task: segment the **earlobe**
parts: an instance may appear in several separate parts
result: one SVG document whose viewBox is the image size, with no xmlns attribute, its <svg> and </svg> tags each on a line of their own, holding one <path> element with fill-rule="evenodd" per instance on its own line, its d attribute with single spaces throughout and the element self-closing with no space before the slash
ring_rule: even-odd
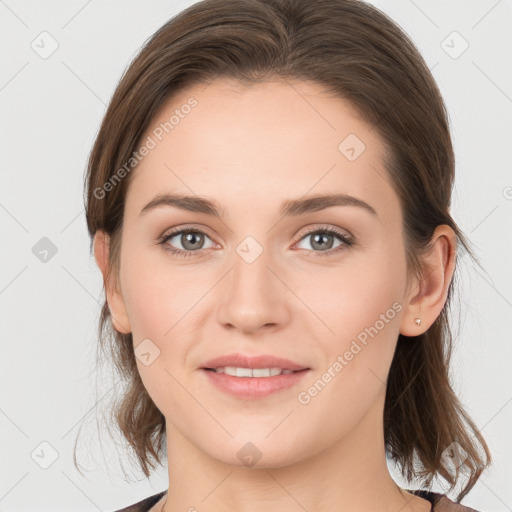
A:
<svg viewBox="0 0 512 512">
<path fill-rule="evenodd" d="M 401 321 L 400 334 L 407 336 L 417 336 L 425 332 L 434 322 L 442 311 L 447 298 L 449 286 L 455 269 L 456 239 L 454 231 L 448 225 L 441 225 L 436 228 L 432 237 L 431 248 L 427 254 L 422 257 L 423 263 L 422 277 L 411 290 L 405 301 L 406 305 Z"/>
<path fill-rule="evenodd" d="M 94 255 L 96 262 L 102 273 L 105 293 L 111 315 L 112 323 L 115 329 L 120 333 L 127 334 L 131 332 L 130 324 L 124 300 L 121 292 L 115 284 L 115 276 L 108 275 L 109 267 L 109 249 L 110 237 L 103 231 L 97 231 L 94 237 Z"/>
</svg>

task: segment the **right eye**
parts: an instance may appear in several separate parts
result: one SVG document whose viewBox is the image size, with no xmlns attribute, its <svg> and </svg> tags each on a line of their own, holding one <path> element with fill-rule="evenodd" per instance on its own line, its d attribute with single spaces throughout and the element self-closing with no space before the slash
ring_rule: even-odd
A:
<svg viewBox="0 0 512 512">
<path fill-rule="evenodd" d="M 190 256 L 194 255 L 193 253 L 201 252 L 204 248 L 199 246 L 203 245 L 205 237 L 209 239 L 209 238 L 202 230 L 188 228 L 186 229 L 174 230 L 165 234 L 164 236 L 159 239 L 159 243 L 163 245 L 165 250 L 166 250 L 173 254 L 181 256 Z M 172 247 L 168 242 L 177 237 L 177 242 L 183 247 L 177 249 Z M 216 245 L 212 243 L 212 247 Z"/>
</svg>

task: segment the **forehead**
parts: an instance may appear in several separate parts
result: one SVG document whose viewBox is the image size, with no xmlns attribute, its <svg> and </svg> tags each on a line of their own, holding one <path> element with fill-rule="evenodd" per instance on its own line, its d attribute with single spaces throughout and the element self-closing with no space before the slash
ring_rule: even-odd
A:
<svg viewBox="0 0 512 512">
<path fill-rule="evenodd" d="M 379 208 L 397 207 L 398 202 L 384 167 L 385 147 L 377 132 L 363 120 L 347 101 L 327 93 L 320 84 L 301 81 L 272 81 L 246 85 L 227 79 L 219 79 L 209 84 L 196 84 L 171 97 L 165 102 L 144 133 L 140 143 L 153 147 L 135 168 L 126 201 L 139 210 L 157 194 L 170 193 L 212 196 L 221 204 L 243 207 L 249 203 L 274 208 L 275 198 L 287 199 L 312 194 L 340 192 L 353 195 L 371 203 L 387 203 Z"/>
</svg>

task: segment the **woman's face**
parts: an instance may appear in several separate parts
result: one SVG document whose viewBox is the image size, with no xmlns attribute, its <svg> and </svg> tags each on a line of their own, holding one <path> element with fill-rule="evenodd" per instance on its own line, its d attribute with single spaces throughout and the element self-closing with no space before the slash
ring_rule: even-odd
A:
<svg viewBox="0 0 512 512">
<path fill-rule="evenodd" d="M 387 376 L 401 327 L 406 294 L 406 262 L 399 200 L 383 168 L 384 146 L 375 129 L 361 120 L 344 100 L 328 97 L 317 84 L 305 82 L 268 82 L 246 87 L 221 79 L 208 86 L 196 85 L 167 101 L 142 138 L 144 155 L 133 175 L 126 198 L 120 258 L 120 304 L 115 313 L 132 332 L 139 373 L 153 401 L 166 418 L 168 443 L 190 444 L 214 458 L 231 464 L 267 467 L 286 465 L 311 457 L 347 438 L 355 441 L 358 429 L 369 439 L 365 424 L 375 431 L 382 419 Z M 273 377 L 238 377 L 206 370 L 209 360 L 232 354 L 286 358 L 305 370 Z M 179 206 L 169 198 L 152 207 L 144 207 L 167 194 L 191 197 Z M 220 216 L 213 215 L 206 207 L 197 208 L 200 199 L 216 204 Z M 287 365 L 261 361 L 251 365 L 257 368 Z M 315 196 L 339 196 L 338 200 L 312 201 Z M 158 243 L 171 232 L 188 229 L 192 233 L 175 234 Z M 231 366 L 250 367 L 250 362 L 235 363 Z"/>
</svg>

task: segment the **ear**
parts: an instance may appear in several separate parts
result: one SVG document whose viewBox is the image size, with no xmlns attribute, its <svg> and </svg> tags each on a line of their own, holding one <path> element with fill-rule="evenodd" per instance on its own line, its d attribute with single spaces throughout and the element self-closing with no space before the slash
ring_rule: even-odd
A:
<svg viewBox="0 0 512 512">
<path fill-rule="evenodd" d="M 431 242 L 431 248 L 427 254 L 422 256 L 422 279 L 415 278 L 404 303 L 405 307 L 400 326 L 400 334 L 407 336 L 417 336 L 428 330 L 440 314 L 446 302 L 449 287 L 455 268 L 455 261 L 457 244 L 455 232 L 447 225 L 439 225 L 434 231 Z M 416 317 L 421 320 L 420 326 L 415 323 Z"/>
<path fill-rule="evenodd" d="M 130 324 L 125 304 L 120 290 L 117 289 L 116 276 L 108 275 L 109 267 L 109 251 L 110 237 L 104 231 L 98 230 L 94 237 L 94 255 L 96 262 L 100 269 L 103 275 L 104 287 L 113 325 L 116 330 L 121 333 L 127 334 L 131 332 Z"/>
</svg>

